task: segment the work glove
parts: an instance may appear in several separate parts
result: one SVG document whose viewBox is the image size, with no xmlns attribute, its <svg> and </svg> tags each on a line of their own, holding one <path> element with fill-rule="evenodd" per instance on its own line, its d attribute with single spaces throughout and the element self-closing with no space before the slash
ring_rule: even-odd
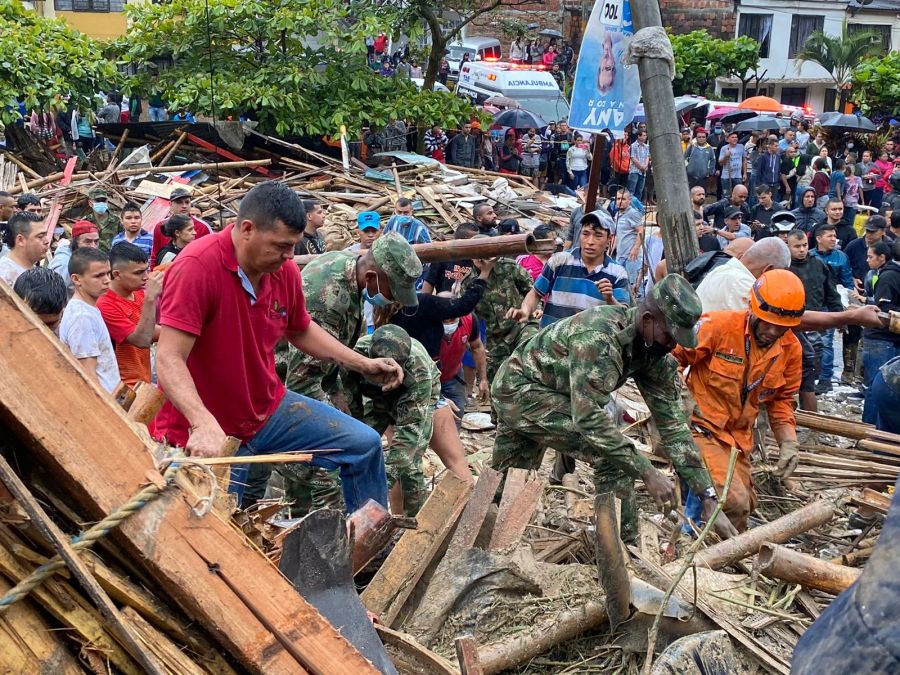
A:
<svg viewBox="0 0 900 675">
<path fill-rule="evenodd" d="M 780 450 L 780 458 L 776 466 L 775 475 L 783 479 L 789 478 L 796 468 L 799 462 L 799 446 L 797 440 L 784 440 L 779 444 Z"/>
</svg>

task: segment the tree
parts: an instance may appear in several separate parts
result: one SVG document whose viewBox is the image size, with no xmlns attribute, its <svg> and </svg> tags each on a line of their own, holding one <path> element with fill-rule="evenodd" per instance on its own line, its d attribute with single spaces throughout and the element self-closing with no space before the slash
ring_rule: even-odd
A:
<svg viewBox="0 0 900 675">
<path fill-rule="evenodd" d="M 841 36 L 833 36 L 820 31 L 813 32 L 808 38 L 803 48 L 795 57 L 799 68 L 802 63 L 811 62 L 818 64 L 830 74 L 840 94 L 838 110 L 843 111 L 847 98 L 853 70 L 864 58 L 883 54 L 884 50 L 879 34 L 866 30 L 849 32 L 847 21 L 843 20 Z"/>
<path fill-rule="evenodd" d="M 731 40 L 714 39 L 706 30 L 698 30 L 683 34 L 673 34 L 670 29 L 669 37 L 673 47 L 676 73 L 673 85 L 676 95 L 690 94 L 697 95 L 709 95 L 717 77 L 725 77 L 744 78 L 748 71 L 756 71 L 759 63 L 759 44 L 751 38 L 744 36 Z"/>
<path fill-rule="evenodd" d="M 882 115 L 886 117 L 900 116 L 900 52 L 892 51 L 881 57 L 867 57 L 853 69 L 851 81 L 854 100 L 866 115 Z"/>
<path fill-rule="evenodd" d="M 124 62 L 139 70 L 131 85 L 143 91 L 159 91 L 173 106 L 220 118 L 249 115 L 259 120 L 261 131 L 279 134 L 335 135 L 342 124 L 355 136 L 368 123 L 381 126 L 396 118 L 428 119 L 454 125 L 466 119 L 473 109 L 465 100 L 427 89 L 420 90 L 407 79 L 380 76 L 366 62 L 364 37 L 395 26 L 396 10 L 390 5 L 347 4 L 339 0 L 310 0 L 300 3 L 289 0 L 208 0 L 173 0 L 160 4 L 127 5 L 131 27 L 118 46 Z M 154 63 L 161 57 L 171 57 L 172 67 L 157 72 Z"/>
<path fill-rule="evenodd" d="M 95 107 L 97 93 L 115 86 L 119 78 L 114 62 L 105 57 L 101 44 L 70 28 L 61 20 L 43 18 L 24 8 L 19 0 L 0 0 L 0 100 L 4 104 L 0 111 L 0 125 L 12 123 L 20 117 L 15 101 L 23 102 L 26 109 L 47 110 L 53 105 L 65 106 L 62 97 L 70 96 L 68 104 L 87 109 Z"/>
</svg>

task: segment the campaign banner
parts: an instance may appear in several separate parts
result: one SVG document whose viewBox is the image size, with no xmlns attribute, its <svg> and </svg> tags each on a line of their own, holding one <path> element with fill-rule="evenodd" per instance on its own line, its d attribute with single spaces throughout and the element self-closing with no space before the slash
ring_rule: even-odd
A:
<svg viewBox="0 0 900 675">
<path fill-rule="evenodd" d="M 636 65 L 626 65 L 623 61 L 625 52 L 634 32 L 629 0 L 596 0 L 587 25 L 580 50 L 570 106 L 569 125 L 573 128 L 593 133 L 608 129 L 620 137 L 625 127 L 631 122 L 641 95 L 638 69 Z"/>
</svg>

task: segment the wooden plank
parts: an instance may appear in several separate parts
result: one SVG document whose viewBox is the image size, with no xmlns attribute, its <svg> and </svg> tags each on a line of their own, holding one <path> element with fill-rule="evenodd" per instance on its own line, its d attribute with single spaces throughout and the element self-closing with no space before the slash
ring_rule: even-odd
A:
<svg viewBox="0 0 900 675">
<path fill-rule="evenodd" d="M 56 675 L 82 675 L 84 672 L 61 639 L 61 632 L 53 630 L 36 609 L 30 600 L 25 600 L 14 605 L 6 611 L 0 624 L 0 672 L 21 675 L 45 675 L 50 672 Z M 0 595 L 5 595 L 13 586 L 0 576 Z"/>
<path fill-rule="evenodd" d="M 518 496 L 525 484 L 529 473 L 527 469 L 512 468 L 507 471 L 505 483 L 499 507 L 500 511 L 508 510 L 511 504 Z"/>
<path fill-rule="evenodd" d="M 445 559 L 451 559 L 458 556 L 467 550 L 473 547 L 502 478 L 502 474 L 486 466 L 479 475 L 471 497 L 468 501 L 446 552 Z"/>
<path fill-rule="evenodd" d="M 435 488 L 417 515 L 418 529 L 406 531 L 398 542 L 361 596 L 365 607 L 379 616 L 385 625 L 391 626 L 422 575 L 431 563 L 438 550 L 461 514 L 472 488 L 471 484 L 448 472 Z"/>
<path fill-rule="evenodd" d="M 476 640 L 472 635 L 466 634 L 455 639 L 455 649 L 460 668 L 461 675 L 483 675 L 484 671 L 481 667 Z"/>
<path fill-rule="evenodd" d="M 112 535 L 128 558 L 156 581 L 189 618 L 200 623 L 244 666 L 257 673 L 375 673 L 373 667 L 281 577 L 277 569 L 230 523 L 212 514 L 198 520 L 190 509 L 200 496 L 184 475 L 176 475 L 178 488 L 149 503 L 119 526 Z M 115 407 L 109 395 L 85 375 L 71 355 L 8 287 L 0 287 L 0 323 L 9 335 L 19 336 L 0 351 L 0 416 L 33 452 L 29 460 L 41 464 L 61 491 L 66 491 L 89 519 L 98 520 L 127 503 L 147 482 L 149 477 L 158 475 L 152 460 L 153 444 L 144 440 L 122 410 Z M 288 647 L 301 650 L 303 665 L 291 654 Z M 252 598 L 256 606 L 252 610 L 242 598 Z M 55 382 L 49 391 L 41 382 Z M 258 618 L 265 616 L 268 626 Z"/>
<path fill-rule="evenodd" d="M 131 631 L 136 634 L 143 647 L 158 661 L 162 664 L 166 671 L 172 675 L 206 675 L 206 671 L 195 663 L 173 643 L 161 633 L 153 627 L 133 609 L 125 608 L 122 613 Z"/>
<path fill-rule="evenodd" d="M 496 523 L 492 533 L 489 550 L 498 551 L 514 546 L 519 542 L 539 503 L 545 487 L 545 481 L 532 472 L 532 474 L 514 499 L 508 502 L 505 509 L 502 499 Z"/>
<path fill-rule="evenodd" d="M 128 410 L 128 417 L 138 423 L 148 425 L 155 417 L 167 399 L 164 393 L 154 385 L 147 382 L 139 381 L 134 389 L 135 393 L 135 398 Z"/>
<path fill-rule="evenodd" d="M 445 224 L 452 225 L 453 221 L 436 198 L 431 188 L 423 186 L 420 186 L 416 188 L 418 192 L 431 206 L 435 208 L 444 220 Z"/>
<path fill-rule="evenodd" d="M 169 200 L 174 189 L 187 189 L 190 193 L 193 189 L 189 186 L 177 183 L 159 183 L 145 178 L 134 190 L 135 193 L 155 197 L 160 197 Z"/>
</svg>

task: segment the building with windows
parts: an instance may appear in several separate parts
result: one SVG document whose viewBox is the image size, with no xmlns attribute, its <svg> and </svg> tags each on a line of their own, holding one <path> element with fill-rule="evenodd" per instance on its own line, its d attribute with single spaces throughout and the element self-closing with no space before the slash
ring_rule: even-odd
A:
<svg viewBox="0 0 900 675">
<path fill-rule="evenodd" d="M 33 0 L 22 3 L 43 17 L 62 19 L 71 27 L 93 38 L 100 39 L 112 39 L 124 35 L 127 25 L 124 9 L 127 0 Z M 128 0 L 129 3 L 142 2 L 146 0 Z"/>
<path fill-rule="evenodd" d="M 770 96 L 787 105 L 808 106 L 818 113 L 835 109 L 836 96 L 835 83 L 828 72 L 815 63 L 798 63 L 796 56 L 812 33 L 820 31 L 837 36 L 841 35 L 843 21 L 847 21 L 849 31 L 870 30 L 879 34 L 887 50 L 900 48 L 900 0 L 872 0 L 867 4 L 851 0 L 738 0 L 735 36 L 750 36 L 760 43 L 761 55 L 758 81 L 753 79 L 743 97 L 759 94 Z M 741 81 L 721 79 L 717 82 L 717 90 L 722 98 L 738 100 L 741 95 Z"/>
</svg>

